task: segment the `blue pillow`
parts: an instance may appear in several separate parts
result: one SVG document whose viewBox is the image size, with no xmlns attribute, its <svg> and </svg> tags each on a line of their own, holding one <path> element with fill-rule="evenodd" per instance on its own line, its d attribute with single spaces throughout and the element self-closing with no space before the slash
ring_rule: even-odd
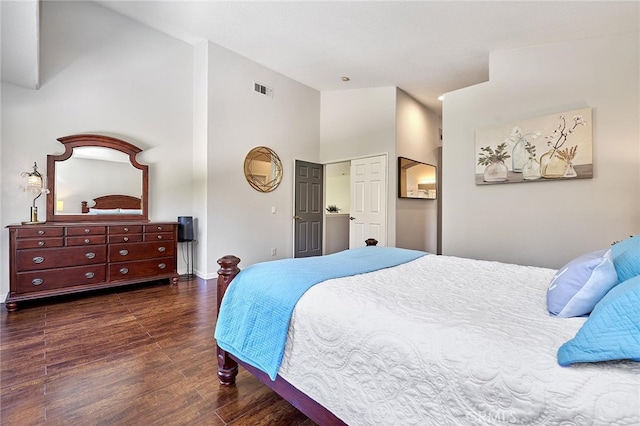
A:
<svg viewBox="0 0 640 426">
<path fill-rule="evenodd" d="M 589 317 L 573 339 L 563 344 L 559 349 L 557 355 L 559 365 L 564 366 L 580 362 L 593 362 L 628 359 L 640 362 L 640 275 L 620 284 L 614 288 L 598 303 Z"/>
<path fill-rule="evenodd" d="M 640 235 L 622 241 L 612 246 L 612 257 L 618 276 L 619 283 L 634 277 L 640 275 Z"/>
<path fill-rule="evenodd" d="M 611 256 L 611 250 L 599 250 L 576 258 L 558 270 L 551 281 L 547 291 L 547 308 L 550 313 L 559 317 L 569 317 L 582 316 L 590 313 L 598 302 L 603 298 L 606 293 L 618 283 L 618 277 Z"/>
</svg>

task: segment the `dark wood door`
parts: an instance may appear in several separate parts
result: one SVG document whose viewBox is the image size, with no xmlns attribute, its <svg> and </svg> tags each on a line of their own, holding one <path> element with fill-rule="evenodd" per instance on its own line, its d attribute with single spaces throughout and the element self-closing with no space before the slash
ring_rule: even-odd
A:
<svg viewBox="0 0 640 426">
<path fill-rule="evenodd" d="M 323 165 L 297 160 L 295 164 L 295 187 L 294 238 L 295 242 L 294 257 L 306 257 L 322 255 L 323 215 Z"/>
</svg>

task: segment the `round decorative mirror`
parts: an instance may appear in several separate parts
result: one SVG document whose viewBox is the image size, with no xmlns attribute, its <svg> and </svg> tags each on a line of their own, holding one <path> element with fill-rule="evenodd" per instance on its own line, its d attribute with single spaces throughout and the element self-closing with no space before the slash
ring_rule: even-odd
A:
<svg viewBox="0 0 640 426">
<path fill-rule="evenodd" d="M 251 149 L 245 158 L 244 165 L 244 174 L 249 184 L 258 191 L 263 192 L 270 192 L 277 188 L 281 181 L 282 177 L 282 164 L 280 159 L 276 153 L 269 148 L 262 146 Z"/>
</svg>

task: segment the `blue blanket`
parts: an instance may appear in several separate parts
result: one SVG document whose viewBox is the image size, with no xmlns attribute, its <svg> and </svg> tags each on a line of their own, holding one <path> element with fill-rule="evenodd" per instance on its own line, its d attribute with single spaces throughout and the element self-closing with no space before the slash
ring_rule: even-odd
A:
<svg viewBox="0 0 640 426">
<path fill-rule="evenodd" d="M 417 259 L 427 253 L 419 251 L 387 247 L 362 247 L 325 256 L 282 260 L 254 264 L 241 271 L 228 288 L 222 302 L 216 325 L 215 337 L 219 346 L 244 361 L 264 371 L 274 381 L 282 360 L 291 315 L 298 300 L 310 287 L 325 280 L 360 274 L 394 266 Z"/>
</svg>

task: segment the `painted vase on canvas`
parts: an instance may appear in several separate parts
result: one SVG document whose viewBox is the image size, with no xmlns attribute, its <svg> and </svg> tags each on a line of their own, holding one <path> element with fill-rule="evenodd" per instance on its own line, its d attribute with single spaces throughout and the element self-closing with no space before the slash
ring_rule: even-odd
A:
<svg viewBox="0 0 640 426">
<path fill-rule="evenodd" d="M 570 178 L 577 177 L 577 174 L 573 166 L 572 161 L 569 161 L 567 170 L 564 175 L 565 178 Z"/>
<path fill-rule="evenodd" d="M 559 155 L 557 149 L 550 149 L 547 153 L 543 154 L 540 159 L 540 166 L 541 176 L 545 178 L 557 179 L 558 178 L 563 178 L 569 167 L 569 163 Z"/>
<path fill-rule="evenodd" d="M 508 168 L 502 161 L 495 161 L 485 167 L 484 174 L 484 182 L 497 182 L 506 181 L 507 178 Z"/>
<path fill-rule="evenodd" d="M 541 178 L 540 167 L 539 162 L 532 157 L 528 161 L 523 168 L 522 172 L 524 180 L 536 180 Z"/>
<path fill-rule="evenodd" d="M 524 137 L 520 137 L 515 144 L 513 148 L 511 156 L 512 160 L 512 171 L 516 173 L 522 173 L 525 165 L 529 159 L 529 155 L 526 150 L 525 147 L 527 141 Z"/>
</svg>

